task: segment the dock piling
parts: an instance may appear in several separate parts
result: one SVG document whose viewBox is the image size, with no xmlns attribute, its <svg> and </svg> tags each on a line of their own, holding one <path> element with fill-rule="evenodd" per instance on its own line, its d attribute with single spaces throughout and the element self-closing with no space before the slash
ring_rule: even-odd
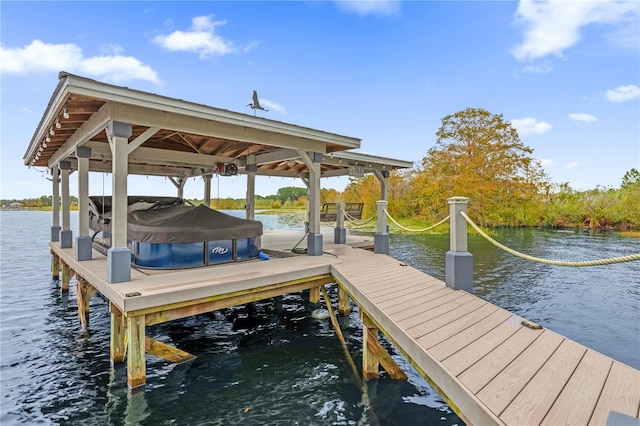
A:
<svg viewBox="0 0 640 426">
<path fill-rule="evenodd" d="M 64 262 L 60 262 L 62 263 L 62 271 L 61 290 L 64 291 L 68 291 L 69 287 L 70 281 L 75 273 L 74 272 L 70 267 L 69 265 Z"/>
<path fill-rule="evenodd" d="M 374 352 L 368 348 L 373 347 L 372 342 L 378 342 L 378 328 L 366 313 L 362 312 L 363 336 L 363 378 L 366 380 L 378 379 L 379 373 L 379 362 Z"/>
<path fill-rule="evenodd" d="M 120 310 L 111 302 L 109 302 L 109 309 L 111 317 L 111 323 L 110 330 L 111 328 L 110 341 L 110 359 L 111 365 L 113 368 L 116 364 L 121 363 L 125 360 L 126 352 L 125 353 L 126 324 L 125 319 Z"/>
<path fill-rule="evenodd" d="M 473 294 L 473 257 L 467 250 L 467 224 L 464 218 L 459 214 L 466 211 L 469 199 L 465 197 L 453 197 L 448 199 L 450 206 L 450 249 L 445 256 L 445 282 L 447 286 L 455 290 L 461 289 Z"/>
<path fill-rule="evenodd" d="M 388 202 L 384 200 L 376 201 L 377 205 L 377 230 L 374 236 L 374 253 L 389 254 L 389 236 L 385 210 L 387 209 Z"/>
<path fill-rule="evenodd" d="M 51 255 L 52 255 L 51 260 L 51 267 L 52 279 L 55 280 L 59 280 L 60 276 L 60 259 L 52 250 Z"/>
<path fill-rule="evenodd" d="M 344 223 L 344 215 L 345 203 L 337 203 L 336 224 L 334 231 L 334 243 L 339 244 L 346 244 L 346 229 Z"/>
<path fill-rule="evenodd" d="M 145 337 L 145 320 L 144 315 L 135 315 L 126 318 L 127 328 L 126 332 L 127 340 L 126 346 L 127 356 L 127 372 L 128 386 L 132 389 L 146 384 L 146 363 L 145 354 L 146 350 Z"/>
<path fill-rule="evenodd" d="M 90 306 L 90 302 L 91 298 L 96 294 L 97 289 L 91 285 L 88 281 L 83 278 L 78 276 L 77 279 L 76 293 L 77 297 L 78 312 L 81 325 L 84 330 L 88 330 L 88 317 Z"/>
<path fill-rule="evenodd" d="M 342 286 L 338 285 L 338 312 L 342 315 L 349 315 L 350 311 L 349 297 L 348 293 Z"/>
</svg>

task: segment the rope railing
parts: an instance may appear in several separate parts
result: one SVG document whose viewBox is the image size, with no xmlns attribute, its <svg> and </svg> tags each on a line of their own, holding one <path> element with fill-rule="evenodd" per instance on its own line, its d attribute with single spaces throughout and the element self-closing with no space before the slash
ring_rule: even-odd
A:
<svg viewBox="0 0 640 426">
<path fill-rule="evenodd" d="M 344 211 L 344 217 L 355 226 L 363 226 L 370 222 L 372 220 L 376 218 L 377 214 L 375 212 L 370 218 L 366 219 L 359 219 L 354 217 L 348 213 L 349 212 Z"/>
<path fill-rule="evenodd" d="M 418 229 L 411 229 L 404 226 L 399 223 L 390 215 L 386 209 L 385 208 L 384 212 L 387 216 L 395 225 L 404 230 L 410 232 L 414 232 L 418 233 L 421 232 L 425 232 L 435 228 L 441 225 L 450 219 L 450 216 L 448 216 L 443 219 L 439 222 L 426 228 Z"/>
<path fill-rule="evenodd" d="M 469 218 L 465 212 L 460 211 L 460 214 L 478 233 L 495 246 L 511 254 L 524 259 L 540 263 L 558 266 L 580 267 L 593 266 L 597 266 L 613 264 L 640 260 L 640 253 L 617 257 L 604 259 L 585 261 L 567 261 L 553 260 L 536 257 L 525 254 L 512 249 L 500 243 L 489 236 L 477 225 Z"/>
</svg>

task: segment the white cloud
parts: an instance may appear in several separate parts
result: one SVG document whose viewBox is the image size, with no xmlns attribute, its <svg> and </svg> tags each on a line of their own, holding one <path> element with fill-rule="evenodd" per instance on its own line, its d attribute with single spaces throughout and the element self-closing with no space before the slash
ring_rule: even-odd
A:
<svg viewBox="0 0 640 426">
<path fill-rule="evenodd" d="M 74 44 L 48 44 L 38 40 L 34 40 L 23 48 L 7 48 L 0 46 L 0 72 L 11 74 L 22 74 L 44 72 L 58 72 L 63 71 L 76 72 L 93 77 L 97 77 L 109 82 L 118 83 L 138 79 L 149 81 L 156 84 L 161 84 L 157 73 L 151 68 L 133 57 L 120 55 L 121 48 L 111 45 L 108 49 L 115 53 L 87 58 L 83 56 L 82 49 Z"/>
<path fill-rule="evenodd" d="M 557 164 L 556 162 L 550 159 L 540 159 L 540 164 L 543 168 L 547 169 L 554 168 Z"/>
<path fill-rule="evenodd" d="M 542 75 L 551 72 L 553 68 L 550 62 L 548 61 L 544 61 L 543 63 L 536 65 L 527 65 L 520 71 L 526 73 L 538 74 Z"/>
<path fill-rule="evenodd" d="M 536 134 L 543 134 L 551 130 L 552 126 L 550 123 L 539 121 L 535 118 L 530 117 L 526 117 L 521 119 L 515 119 L 511 120 L 511 124 L 518 132 L 519 136 L 528 136 Z"/>
<path fill-rule="evenodd" d="M 23 107 L 19 109 L 19 111 L 25 113 L 30 114 L 33 112 L 27 107 Z"/>
<path fill-rule="evenodd" d="M 139 60 L 130 56 L 98 56 L 85 59 L 82 64 L 81 68 L 84 74 L 100 76 L 106 81 L 116 83 L 120 83 L 131 80 L 143 80 L 155 83 L 160 84 L 157 73 L 147 66 L 142 65 Z"/>
<path fill-rule="evenodd" d="M 578 163 L 576 162 L 572 162 L 565 164 L 564 168 L 568 170 L 573 170 L 579 167 Z"/>
<path fill-rule="evenodd" d="M 103 45 L 101 49 L 101 53 L 106 56 L 113 55 L 119 55 L 124 51 L 123 47 L 117 44 L 112 43 L 108 43 L 104 45 Z"/>
<path fill-rule="evenodd" d="M 286 108 L 274 102 L 270 101 L 266 99 L 262 99 L 261 98 L 260 103 L 267 107 L 269 110 L 278 112 L 279 113 L 285 115 L 287 114 Z"/>
<path fill-rule="evenodd" d="M 517 60 L 528 61 L 542 58 L 551 55 L 561 57 L 565 50 L 577 44 L 580 40 L 582 27 L 592 24 L 616 24 L 629 25 L 629 21 L 638 21 L 638 9 L 637 2 L 620 0 L 604 1 L 521 0 L 516 11 L 516 23 L 524 27 L 523 42 L 513 49 L 512 53 Z"/>
<path fill-rule="evenodd" d="M 576 121 L 579 121 L 588 123 L 593 122 L 597 122 L 598 120 L 599 119 L 594 116 L 586 113 L 569 113 L 569 118 Z"/>
<path fill-rule="evenodd" d="M 350 0 L 335 0 L 337 7 L 341 10 L 348 13 L 354 13 L 362 17 L 370 14 L 373 15 L 393 15 L 398 13 L 400 9 L 400 1 L 396 0 L 358 0 L 354 1 Z"/>
<path fill-rule="evenodd" d="M 159 35 L 154 38 L 153 42 L 170 51 L 179 51 L 194 52 L 198 54 L 201 59 L 224 55 L 237 52 L 241 50 L 245 51 L 255 46 L 256 42 L 244 47 L 235 47 L 231 41 L 226 39 L 215 33 L 216 27 L 220 27 L 226 25 L 226 20 L 212 21 L 213 16 L 200 16 L 192 18 L 192 25 L 189 31 L 182 31 L 178 30 L 166 35 Z"/>
<path fill-rule="evenodd" d="M 607 100 L 618 103 L 634 99 L 640 97 L 640 87 L 633 85 L 629 85 L 625 86 L 620 86 L 615 89 L 611 90 L 607 90 L 605 96 Z"/>
</svg>

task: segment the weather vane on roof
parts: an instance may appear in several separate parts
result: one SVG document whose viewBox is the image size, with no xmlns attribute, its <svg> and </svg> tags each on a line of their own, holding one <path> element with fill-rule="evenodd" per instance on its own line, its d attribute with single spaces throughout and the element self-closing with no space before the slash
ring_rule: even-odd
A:
<svg viewBox="0 0 640 426">
<path fill-rule="evenodd" d="M 258 95 L 256 90 L 253 90 L 253 102 L 248 104 L 247 106 L 251 107 L 254 111 L 254 116 L 255 116 L 257 108 L 258 109 L 269 112 L 267 110 L 261 106 L 258 99 Z"/>
</svg>

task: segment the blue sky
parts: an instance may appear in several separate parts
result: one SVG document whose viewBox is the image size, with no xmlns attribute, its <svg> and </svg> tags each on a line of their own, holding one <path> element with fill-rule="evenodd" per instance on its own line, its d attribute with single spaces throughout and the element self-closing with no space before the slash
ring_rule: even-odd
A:
<svg viewBox="0 0 640 426">
<path fill-rule="evenodd" d="M 363 139 L 361 152 L 419 162 L 433 145 L 442 117 L 470 107 L 483 108 L 512 122 L 556 184 L 565 182 L 578 191 L 599 186 L 618 187 L 625 172 L 640 165 L 640 1 L 484 1 L 236 2 L 1 2 L 0 65 L 1 91 L 1 199 L 28 198 L 51 194 L 51 186 L 40 171 L 24 167 L 22 157 L 57 83 L 60 70 L 106 82 L 235 111 L 253 113 L 246 106 L 254 89 L 270 112 L 259 112 L 265 117 Z M 174 195 L 176 189 L 164 178 L 129 177 L 129 193 Z M 240 176 L 213 181 L 213 197 L 244 197 L 246 178 Z M 257 180 L 256 193 L 269 196 L 283 186 L 303 186 L 299 180 L 261 177 Z M 109 193 L 110 176 L 92 174 L 90 193 Z M 202 198 L 201 179 L 186 184 L 185 196 Z M 322 186 L 344 189 L 346 178 L 323 180 Z M 77 187 L 72 179 L 71 194 L 77 194 Z"/>
</svg>

